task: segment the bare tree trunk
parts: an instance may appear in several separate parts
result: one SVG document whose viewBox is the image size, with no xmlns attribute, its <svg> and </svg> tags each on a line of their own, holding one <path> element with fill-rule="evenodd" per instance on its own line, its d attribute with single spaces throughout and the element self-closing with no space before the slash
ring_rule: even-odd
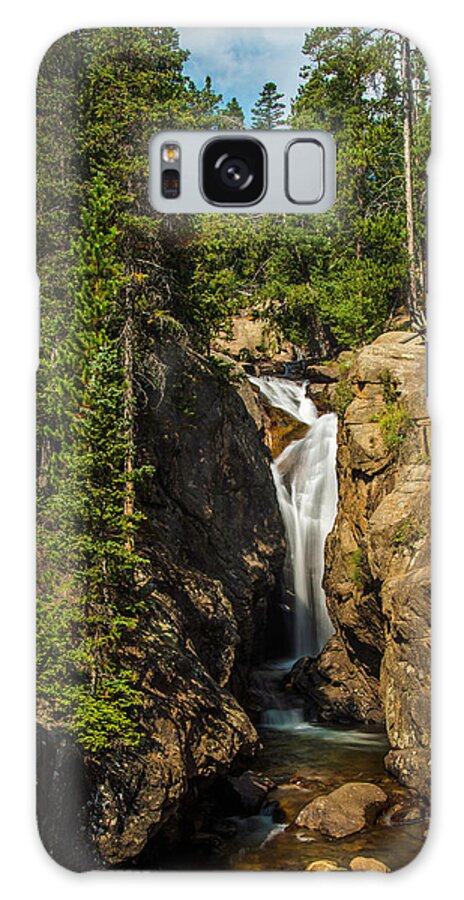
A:
<svg viewBox="0 0 464 900">
<path fill-rule="evenodd" d="M 407 238 L 409 281 L 408 290 L 408 303 L 412 329 L 422 332 L 425 330 L 425 317 L 423 309 L 419 306 L 419 294 L 420 274 L 416 259 L 416 243 L 413 196 L 412 159 L 412 112 L 413 108 L 410 43 L 408 39 L 401 38 L 401 57 L 403 96 L 403 133 L 404 139 L 406 214 L 407 226 Z"/>
</svg>

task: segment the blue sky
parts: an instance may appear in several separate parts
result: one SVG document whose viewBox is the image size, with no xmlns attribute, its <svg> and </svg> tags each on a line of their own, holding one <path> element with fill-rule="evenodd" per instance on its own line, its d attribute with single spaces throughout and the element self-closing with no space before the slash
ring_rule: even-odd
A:
<svg viewBox="0 0 464 900">
<path fill-rule="evenodd" d="M 200 87 L 206 75 L 211 75 L 214 89 L 223 95 L 227 102 L 235 95 L 244 109 L 249 124 L 249 111 L 254 104 L 264 83 L 268 81 L 275 81 L 280 92 L 284 93 L 288 112 L 290 99 L 295 95 L 299 81 L 299 70 L 305 59 L 301 53 L 305 32 L 302 28 L 179 28 L 181 46 L 192 51 L 185 68 L 186 72 Z"/>
</svg>

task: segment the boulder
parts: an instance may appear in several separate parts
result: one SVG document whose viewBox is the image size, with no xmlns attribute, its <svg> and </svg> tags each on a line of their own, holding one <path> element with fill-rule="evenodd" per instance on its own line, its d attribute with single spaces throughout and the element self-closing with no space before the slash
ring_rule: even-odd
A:
<svg viewBox="0 0 464 900">
<path fill-rule="evenodd" d="M 246 816 L 258 814 L 266 800 L 268 794 L 275 786 L 274 782 L 268 778 L 250 771 L 246 771 L 240 775 L 229 775 L 221 780 L 221 784 L 216 787 L 214 792 L 217 798 L 221 800 L 221 806 L 225 814 Z"/>
<path fill-rule="evenodd" d="M 317 860 L 312 862 L 306 867 L 306 871 L 347 871 L 343 867 L 339 866 L 336 861 L 330 860 Z"/>
<path fill-rule="evenodd" d="M 335 634 L 329 640 L 317 660 L 308 657 L 300 660 L 293 666 L 286 683 L 295 691 L 304 697 L 309 716 L 313 720 L 342 723 L 359 722 L 380 724 L 385 720 L 380 701 L 378 681 L 350 660 L 346 649 L 339 635 Z"/>
<path fill-rule="evenodd" d="M 304 807 L 296 818 L 295 825 L 318 831 L 332 838 L 340 838 L 361 831 L 365 826 L 373 823 L 378 815 L 386 806 L 388 802 L 388 797 L 381 788 L 374 784 L 360 782 L 345 784 L 328 794 L 317 797 Z"/>
<path fill-rule="evenodd" d="M 353 871 L 365 871 L 388 872 L 392 871 L 382 862 L 375 858 L 358 856 L 352 859 L 348 867 Z"/>
</svg>

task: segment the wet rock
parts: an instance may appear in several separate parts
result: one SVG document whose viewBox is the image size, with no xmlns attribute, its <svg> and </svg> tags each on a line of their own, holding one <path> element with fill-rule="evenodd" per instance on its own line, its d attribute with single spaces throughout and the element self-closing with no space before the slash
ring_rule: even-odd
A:
<svg viewBox="0 0 464 900">
<path fill-rule="evenodd" d="M 401 783 L 413 787 L 422 796 L 426 798 L 430 798 L 430 752 L 428 748 L 418 749 L 410 746 L 407 750 L 391 750 L 385 758 L 385 766 Z"/>
<path fill-rule="evenodd" d="M 297 817 L 295 824 L 320 832 L 334 838 L 338 838 L 361 831 L 365 826 L 373 823 L 379 814 L 386 806 L 388 802 L 388 797 L 377 785 L 359 782 L 346 784 L 330 793 L 316 798 L 303 808 Z"/>
<path fill-rule="evenodd" d="M 430 717 L 430 531 L 429 527 L 430 433 L 425 394 L 425 349 L 417 337 L 404 331 L 384 334 L 353 356 L 342 376 L 348 404 L 340 413 L 337 465 L 340 503 L 334 528 L 326 541 L 324 585 L 329 613 L 336 632 L 316 661 L 306 660 L 292 672 L 292 682 L 315 717 L 325 720 L 379 721 L 383 715 L 391 750 L 385 760 L 388 770 L 405 785 L 428 797 L 429 789 Z M 402 432 L 390 421 L 390 443 L 386 442 L 380 422 L 390 402 L 390 409 L 403 410 L 405 426 Z"/>
<path fill-rule="evenodd" d="M 287 682 L 290 687 L 305 698 L 307 710 L 311 719 L 330 722 L 349 723 L 353 721 L 378 724 L 383 722 L 384 716 L 380 701 L 378 681 L 361 668 L 352 663 L 340 636 L 336 634 L 328 641 L 319 657 L 315 660 L 308 657 L 298 661 L 291 670 Z"/>
<path fill-rule="evenodd" d="M 409 796 L 397 798 L 390 796 L 390 804 L 378 819 L 378 823 L 387 827 L 398 825 L 409 824 L 418 822 L 428 818 L 429 812 L 429 805 L 423 802 L 416 796 Z"/>
<path fill-rule="evenodd" d="M 224 810 L 226 810 L 228 815 L 254 815 L 259 813 L 269 793 L 276 786 L 272 780 L 262 775 L 249 771 L 237 776 L 226 776 L 215 786 L 215 795 L 219 797 Z"/>
<path fill-rule="evenodd" d="M 305 805 L 323 789 L 323 784 L 315 784 L 311 787 L 306 787 L 290 784 L 286 785 L 280 785 L 269 797 L 278 804 L 278 809 L 280 814 L 279 821 L 291 822 L 295 820 L 303 805 Z"/>
<path fill-rule="evenodd" d="M 351 860 L 349 867 L 352 871 L 367 871 L 388 872 L 392 871 L 382 862 L 375 858 L 358 856 Z"/>
<path fill-rule="evenodd" d="M 300 439 L 305 436 L 308 430 L 308 425 L 298 421 L 290 416 L 282 410 L 271 406 L 267 402 L 265 398 L 262 398 L 262 404 L 268 419 L 266 426 L 266 431 L 268 442 L 273 458 L 276 459 L 289 443 Z"/>
<path fill-rule="evenodd" d="M 306 871 L 346 871 L 346 869 L 338 865 L 337 861 L 329 860 L 319 860 L 311 862 L 306 868 Z"/>
</svg>

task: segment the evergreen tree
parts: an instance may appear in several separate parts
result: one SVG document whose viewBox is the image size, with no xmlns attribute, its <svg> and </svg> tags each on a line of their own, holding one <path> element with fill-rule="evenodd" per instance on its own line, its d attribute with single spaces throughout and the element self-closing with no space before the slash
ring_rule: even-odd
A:
<svg viewBox="0 0 464 900">
<path fill-rule="evenodd" d="M 301 71 L 303 81 L 293 106 L 293 123 L 298 127 L 328 129 L 334 133 L 337 141 L 338 170 L 336 204 L 326 218 L 331 234 L 331 259 L 328 272 L 315 279 L 314 286 L 319 295 L 321 308 L 341 344 L 349 345 L 369 340 L 379 332 L 401 298 L 407 266 L 403 198 L 402 165 L 401 86 L 395 35 L 372 29 L 315 28 L 306 37 L 303 51 L 309 62 Z"/>
<path fill-rule="evenodd" d="M 372 29 L 316 28 L 307 35 L 303 50 L 310 64 L 302 69 L 303 82 L 293 107 L 294 123 L 300 127 L 319 127 L 331 129 L 336 134 L 338 153 L 338 176 L 337 201 L 331 216 L 333 259 L 331 274 L 317 285 L 325 309 L 339 338 L 345 341 L 367 340 L 382 328 L 387 319 L 401 303 L 407 301 L 411 309 L 410 275 L 412 259 L 416 291 L 423 268 L 423 243 L 425 223 L 425 175 L 429 146 L 429 90 L 422 57 L 416 50 L 412 51 L 417 82 L 413 91 L 411 73 L 401 60 L 401 39 L 394 33 Z M 423 288 L 420 296 L 412 305 L 423 309 Z M 414 223 L 414 239 L 410 224 Z"/>
<path fill-rule="evenodd" d="M 309 346 L 314 343 L 333 352 L 334 346 L 351 347 L 372 339 L 381 332 L 394 313 L 408 298 L 410 280 L 405 182 L 404 93 L 400 55 L 400 39 L 396 34 L 370 29 L 316 28 L 307 34 L 303 50 L 307 63 L 301 70 L 302 83 L 292 107 L 291 124 L 298 128 L 320 128 L 334 132 L 337 143 L 337 201 L 325 215 L 310 217 L 252 217 L 249 222 L 234 216 L 220 230 L 213 217 L 205 217 L 198 226 L 198 245 L 192 249 L 192 274 L 189 299 L 191 313 L 201 310 L 197 334 L 212 334 L 217 327 L 226 328 L 229 316 L 241 305 L 273 322 L 290 340 Z M 422 56 L 411 47 L 411 110 L 410 171 L 418 308 L 423 308 L 423 284 L 425 265 L 425 177 L 430 137 L 429 89 Z"/>
<path fill-rule="evenodd" d="M 230 130 L 243 129 L 245 125 L 245 116 L 243 110 L 236 97 L 233 97 L 226 105 L 220 114 L 220 127 Z"/>
<path fill-rule="evenodd" d="M 52 458 L 51 477 L 54 488 L 40 505 L 39 531 L 46 564 L 40 572 L 41 589 L 38 607 L 38 656 L 39 692 L 54 699 L 54 713 L 64 728 L 74 731 L 87 749 L 98 749 L 115 739 L 127 744 L 136 741 L 135 713 L 139 697 L 132 672 L 119 662 L 118 645 L 136 622 L 133 576 L 137 559 L 128 540 L 137 518 L 133 508 L 128 512 L 125 502 L 126 482 L 125 464 L 131 438 L 124 416 L 125 372 L 120 350 L 120 338 L 124 314 L 124 268 L 117 258 L 117 230 L 112 223 L 113 197 L 102 176 L 96 174 L 82 217 L 82 234 L 76 243 L 76 264 L 71 274 L 75 313 L 67 336 L 58 349 L 54 381 L 56 412 L 55 421 L 59 422 L 59 446 Z M 50 577 L 55 587 L 50 592 Z"/>
<path fill-rule="evenodd" d="M 45 716 L 73 733 L 87 750 L 99 750 L 114 742 L 132 744 L 138 741 L 139 692 L 122 653 L 128 633 L 136 627 L 141 611 L 136 582 L 138 509 L 135 486 L 145 471 L 136 465 L 134 447 L 134 416 L 138 386 L 153 364 L 146 324 L 156 313 L 171 309 L 171 278 L 183 283 L 169 223 L 162 223 L 149 207 L 146 188 L 148 139 L 159 127 L 209 127 L 221 100 L 208 83 L 200 90 L 182 73 L 187 53 L 179 48 L 178 35 L 171 29 L 105 29 L 75 32 L 53 46 L 42 64 L 38 87 L 38 267 L 41 280 L 42 335 L 38 393 L 38 513 L 39 557 L 38 643 L 39 701 Z"/>
<path fill-rule="evenodd" d="M 285 94 L 278 93 L 276 84 L 273 82 L 266 82 L 263 87 L 258 99 L 251 111 L 252 128 L 263 129 L 270 129 L 285 124 L 285 119 L 282 114 L 286 104 L 281 102 Z"/>
<path fill-rule="evenodd" d="M 221 112 L 220 106 L 222 99 L 222 95 L 217 93 L 213 90 L 211 77 L 207 74 L 203 87 L 199 90 L 192 84 L 195 101 L 195 109 L 197 116 L 195 127 L 210 128 L 215 126 L 220 118 Z"/>
</svg>

